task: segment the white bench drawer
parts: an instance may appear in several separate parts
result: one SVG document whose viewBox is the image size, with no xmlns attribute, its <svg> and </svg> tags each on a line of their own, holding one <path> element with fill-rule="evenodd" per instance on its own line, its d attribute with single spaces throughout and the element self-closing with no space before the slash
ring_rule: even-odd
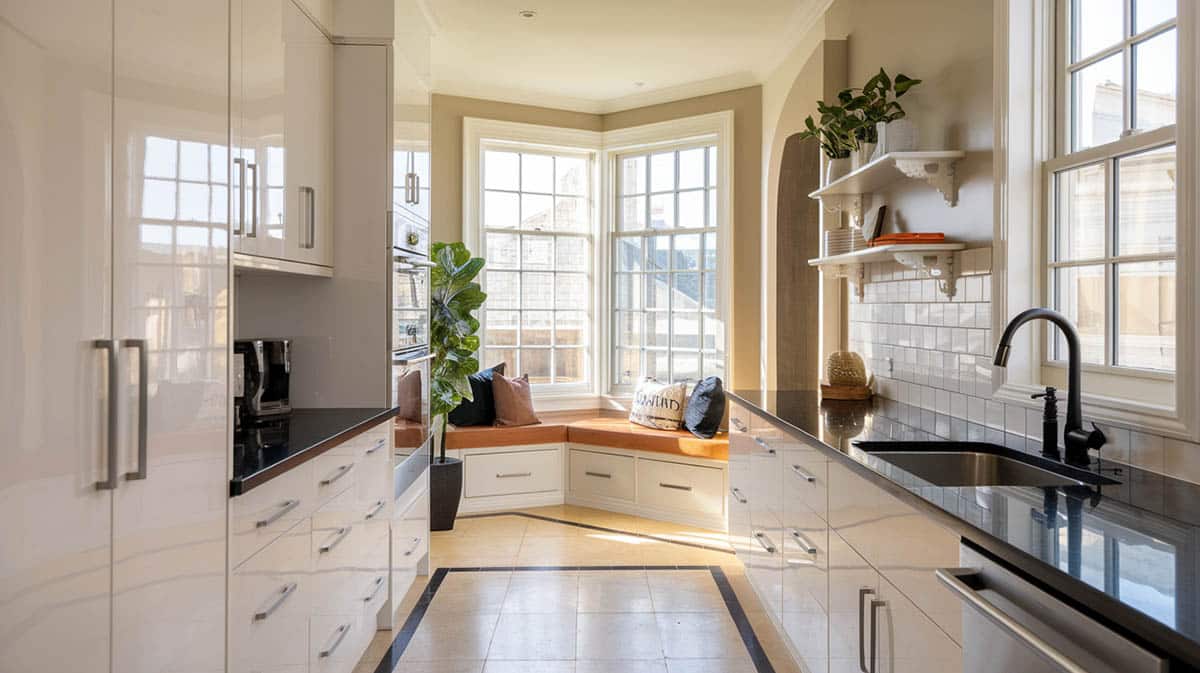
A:
<svg viewBox="0 0 1200 673">
<path fill-rule="evenodd" d="M 636 480 L 635 459 L 630 456 L 610 454 L 586 450 L 570 449 L 570 489 L 574 494 L 618 499 L 634 502 L 636 495 Z"/>
<path fill-rule="evenodd" d="M 638 503 L 651 507 L 720 515 L 723 511 L 724 495 L 723 471 L 717 468 L 647 459 L 638 459 Z"/>
<path fill-rule="evenodd" d="M 264 548 L 232 573 L 230 580 L 230 650 L 231 672 L 242 673 L 293 666 L 306 667 L 309 655 L 307 632 L 314 586 L 310 576 L 310 530 L 306 519 Z"/>
<path fill-rule="evenodd" d="M 544 492 L 560 490 L 562 485 L 561 451 L 556 449 L 514 452 L 475 454 L 465 456 L 465 497 L 479 497 Z"/>
</svg>

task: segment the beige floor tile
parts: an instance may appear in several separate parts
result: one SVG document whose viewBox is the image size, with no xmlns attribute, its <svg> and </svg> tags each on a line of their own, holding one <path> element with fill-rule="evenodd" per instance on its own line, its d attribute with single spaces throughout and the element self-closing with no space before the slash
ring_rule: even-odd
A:
<svg viewBox="0 0 1200 673">
<path fill-rule="evenodd" d="M 507 566 L 514 564 L 521 545 L 521 538 L 485 538 L 464 536 L 460 537 L 436 539 L 432 540 L 431 561 L 433 567 Z"/>
<path fill-rule="evenodd" d="M 500 615 L 472 615 L 450 614 L 444 615 L 426 614 L 401 657 L 401 661 L 474 660 L 485 660 Z"/>
<path fill-rule="evenodd" d="M 642 659 L 659 660 L 663 658 L 663 648 L 658 632 L 655 615 L 647 613 L 592 613 L 578 615 L 576 655 L 578 659 L 600 660 L 605 659 Z"/>
<path fill-rule="evenodd" d="M 666 663 L 662 660 L 626 660 L 592 661 L 578 660 L 576 664 L 575 673 L 666 673 Z"/>
<path fill-rule="evenodd" d="M 548 521 L 536 519 L 527 519 L 527 525 L 524 532 L 525 537 L 575 537 L 580 536 L 588 532 L 588 529 L 552 521 Z"/>
<path fill-rule="evenodd" d="M 720 612 L 727 613 L 725 602 L 710 572 L 706 571 L 648 571 L 647 577 L 655 612 Z"/>
<path fill-rule="evenodd" d="M 455 572 L 447 575 L 429 607 L 429 614 L 451 613 L 466 614 L 500 613 L 507 591 L 512 573 L 488 572 Z"/>
<path fill-rule="evenodd" d="M 756 673 L 757 670 L 749 656 L 737 659 L 668 659 L 666 663 L 667 673 Z"/>
<path fill-rule="evenodd" d="M 501 613 L 555 613 L 568 612 L 573 614 L 577 611 L 579 578 L 577 574 L 534 571 L 516 573 L 511 580 L 501 609 Z"/>
<path fill-rule="evenodd" d="M 735 625 L 727 613 L 694 612 L 690 613 L 655 613 L 665 654 L 668 659 L 677 658 L 734 658 L 745 655 L 745 648 Z"/>
<path fill-rule="evenodd" d="M 505 614 L 500 616 L 486 660 L 571 660 L 575 658 L 576 640 L 576 617 L 574 613 L 553 613 L 549 614 Z"/>
<path fill-rule="evenodd" d="M 580 613 L 606 612 L 650 612 L 654 610 L 648 583 L 644 571 L 635 572 L 607 572 L 581 573 L 579 583 L 579 594 L 578 605 Z"/>
<path fill-rule="evenodd" d="M 484 661 L 429 661 L 409 662 L 401 661 L 392 673 L 481 673 L 484 667 Z"/>
<path fill-rule="evenodd" d="M 576 673 L 576 663 L 570 660 L 562 661 L 514 661 L 492 660 L 487 662 L 483 673 Z"/>
<path fill-rule="evenodd" d="M 525 532 L 530 520 L 524 517 L 508 515 L 477 517 L 456 519 L 454 532 L 459 535 L 467 537 L 521 537 Z"/>
<path fill-rule="evenodd" d="M 516 560 L 517 565 L 641 565 L 641 555 L 636 544 L 585 536 L 583 537 L 549 538 L 524 538 Z"/>
</svg>

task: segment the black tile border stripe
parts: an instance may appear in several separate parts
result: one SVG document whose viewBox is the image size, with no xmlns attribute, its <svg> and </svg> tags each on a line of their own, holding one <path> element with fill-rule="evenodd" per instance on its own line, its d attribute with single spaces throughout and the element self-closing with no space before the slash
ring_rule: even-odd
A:
<svg viewBox="0 0 1200 673">
<path fill-rule="evenodd" d="M 547 565 L 539 566 L 443 567 L 435 571 L 402 627 L 383 656 L 374 673 L 393 673 L 442 583 L 450 572 L 542 572 L 565 571 L 599 571 L 708 570 L 721 594 L 727 610 L 758 673 L 776 673 L 757 637 L 735 592 L 722 568 L 717 565 L 631 565 L 625 566 Z"/>
<path fill-rule="evenodd" d="M 603 532 L 625 535 L 667 543 L 733 555 L 734 550 L 691 542 L 674 540 L 653 534 L 632 532 L 569 520 L 517 511 L 501 511 L 484 513 L 461 515 L 456 518 L 463 519 L 485 518 L 500 516 L 515 516 L 522 517 Z"/>
</svg>

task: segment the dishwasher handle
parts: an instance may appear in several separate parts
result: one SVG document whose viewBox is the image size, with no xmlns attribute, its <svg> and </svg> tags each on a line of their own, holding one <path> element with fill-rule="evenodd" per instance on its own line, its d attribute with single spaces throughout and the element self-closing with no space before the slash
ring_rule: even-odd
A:
<svg viewBox="0 0 1200 673">
<path fill-rule="evenodd" d="M 975 568 L 944 568 L 935 570 L 935 574 L 938 580 L 960 599 L 995 625 L 1026 644 L 1039 655 L 1064 673 L 1089 673 L 1088 669 L 1081 665 L 1021 623 L 985 599 L 962 578 L 981 577 L 982 570 Z"/>
</svg>

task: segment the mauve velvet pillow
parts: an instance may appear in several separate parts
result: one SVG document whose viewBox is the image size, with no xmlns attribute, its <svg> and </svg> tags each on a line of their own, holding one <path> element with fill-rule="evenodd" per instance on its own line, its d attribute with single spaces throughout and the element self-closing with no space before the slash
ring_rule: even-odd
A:
<svg viewBox="0 0 1200 673">
<path fill-rule="evenodd" d="M 492 378 L 493 395 L 495 400 L 495 426 L 523 426 L 541 423 L 533 409 L 531 390 L 527 373 L 518 378 L 510 378 L 496 372 Z"/>
</svg>

